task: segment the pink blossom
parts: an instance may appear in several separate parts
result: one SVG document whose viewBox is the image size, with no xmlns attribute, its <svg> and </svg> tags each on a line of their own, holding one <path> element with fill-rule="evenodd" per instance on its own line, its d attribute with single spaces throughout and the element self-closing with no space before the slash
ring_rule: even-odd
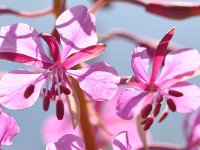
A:
<svg viewBox="0 0 200 150">
<path fill-rule="evenodd" d="M 148 76 L 149 64 L 150 59 L 146 48 L 140 47 L 135 48 L 132 55 L 132 67 L 134 74 L 128 85 L 131 86 L 123 90 L 120 95 L 118 100 L 117 109 L 118 110 L 117 114 L 124 119 L 130 119 L 140 113 L 142 120 L 143 118 L 142 124 L 144 124 L 144 130 L 146 130 L 151 126 L 153 122 L 155 117 L 160 113 L 162 101 L 165 97 L 167 104 L 165 108 L 158 121 L 161 122 L 167 115 L 170 109 L 173 112 L 177 111 L 178 112 L 185 113 L 190 112 L 198 108 L 200 104 L 200 88 L 190 83 L 183 81 L 184 77 L 192 75 L 199 68 L 200 64 L 200 56 L 197 50 L 193 49 L 180 49 L 169 53 L 165 55 L 168 44 L 174 33 L 174 27 L 165 35 L 159 44 L 155 52 L 152 63 L 151 76 Z M 162 63 L 164 63 L 162 70 L 161 69 Z"/>
<path fill-rule="evenodd" d="M 102 101 L 111 99 L 117 89 L 117 84 L 120 78 L 116 76 L 116 71 L 109 65 L 103 62 L 99 62 L 80 69 L 74 70 L 71 68 L 80 63 L 93 58 L 101 54 L 105 50 L 105 45 L 101 44 L 97 44 L 97 36 L 95 30 L 95 20 L 94 15 L 88 12 L 86 7 L 80 5 L 67 10 L 60 15 L 56 21 L 56 28 L 59 34 L 62 47 L 62 51 L 60 53 L 58 41 L 50 35 L 44 34 L 38 34 L 38 32 L 30 26 L 22 23 L 12 25 L 1 28 L 0 37 L 0 59 L 3 59 L 36 67 L 40 70 L 36 71 L 22 70 L 15 70 L 4 76 L 0 82 L 0 103 L 5 107 L 12 109 L 21 109 L 32 106 L 38 98 L 42 87 L 46 80 L 45 88 L 43 90 L 44 97 L 43 106 L 44 110 L 48 110 L 51 99 L 56 102 L 56 113 L 58 119 L 62 119 L 64 114 L 64 105 L 61 96 L 62 95 L 68 96 L 74 91 L 68 75 L 76 79 L 85 93 L 90 99 Z M 45 52 L 41 43 L 41 38 L 46 42 L 50 49 L 50 58 Z M 78 100 L 75 98 L 75 103 L 78 108 Z"/>
<path fill-rule="evenodd" d="M 20 130 L 14 118 L 9 115 L 1 110 L 0 111 L 0 123 L 1 121 L 0 128 L 0 146 L 3 145 L 10 145 L 12 144 L 12 140 L 14 136 L 18 133 L 19 133 Z"/>
</svg>

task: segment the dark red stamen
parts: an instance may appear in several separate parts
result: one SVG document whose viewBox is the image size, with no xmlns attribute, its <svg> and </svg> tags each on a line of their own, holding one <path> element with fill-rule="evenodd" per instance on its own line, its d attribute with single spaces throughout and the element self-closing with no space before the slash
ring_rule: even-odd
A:
<svg viewBox="0 0 200 150">
<path fill-rule="evenodd" d="M 56 104 L 56 115 L 58 119 L 58 120 L 62 120 L 64 116 L 64 105 L 62 100 L 58 100 Z"/>
<path fill-rule="evenodd" d="M 153 113 L 154 117 L 157 117 L 158 113 L 159 114 L 161 107 L 161 103 L 156 103 L 155 108 Z"/>
<path fill-rule="evenodd" d="M 65 94 L 65 95 L 69 95 L 71 92 L 69 89 L 63 86 L 60 86 L 60 88 L 61 92 Z"/>
<path fill-rule="evenodd" d="M 30 84 L 26 89 L 24 93 L 24 98 L 28 99 L 26 98 L 28 98 L 33 94 L 35 87 L 33 84 Z"/>
<path fill-rule="evenodd" d="M 152 108 L 152 104 L 148 104 L 142 109 L 141 114 L 141 118 L 146 119 L 144 118 L 148 118 L 147 117 L 151 112 Z"/>
<path fill-rule="evenodd" d="M 44 96 L 43 103 L 43 110 L 46 111 L 49 109 L 50 102 L 50 98 L 48 96 Z"/>
<path fill-rule="evenodd" d="M 149 117 L 146 122 L 144 127 L 143 130 L 148 130 L 151 126 L 153 123 L 154 119 L 151 117 Z"/>
<path fill-rule="evenodd" d="M 182 97 L 183 95 L 184 94 L 178 91 L 173 90 L 169 90 L 168 93 L 169 95 L 177 97 Z"/>
<path fill-rule="evenodd" d="M 175 112 L 176 110 L 176 106 L 172 99 L 167 99 L 167 104 L 169 108 L 172 112 Z"/>
<path fill-rule="evenodd" d="M 161 116 L 158 121 L 158 123 L 160 123 L 168 116 L 168 112 L 164 112 Z"/>
</svg>

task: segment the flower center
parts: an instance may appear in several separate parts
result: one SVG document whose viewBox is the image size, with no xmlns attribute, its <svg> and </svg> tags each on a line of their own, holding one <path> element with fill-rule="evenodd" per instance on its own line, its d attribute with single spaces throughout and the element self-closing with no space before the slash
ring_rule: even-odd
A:
<svg viewBox="0 0 200 150">
<path fill-rule="evenodd" d="M 49 108 L 50 102 L 50 100 L 52 100 L 56 102 L 56 114 L 58 119 L 61 121 L 64 115 L 64 106 L 63 99 L 66 99 L 61 96 L 64 95 L 64 97 L 65 97 L 71 93 L 70 89 L 68 88 L 69 82 L 66 75 L 64 70 L 62 64 L 58 62 L 54 66 L 49 69 L 49 73 L 48 77 L 46 81 L 46 86 L 43 90 L 44 97 L 43 100 L 43 108 L 46 112 Z"/>
</svg>

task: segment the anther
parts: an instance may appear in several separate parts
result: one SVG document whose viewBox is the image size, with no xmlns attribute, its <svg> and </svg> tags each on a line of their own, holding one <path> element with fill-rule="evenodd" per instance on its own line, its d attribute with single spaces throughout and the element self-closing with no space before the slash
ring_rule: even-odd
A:
<svg viewBox="0 0 200 150">
<path fill-rule="evenodd" d="M 151 126 L 153 123 L 154 119 L 151 117 L 149 117 L 146 122 L 144 127 L 143 130 L 148 130 Z"/>
<path fill-rule="evenodd" d="M 168 116 L 168 112 L 166 112 L 168 111 L 164 112 L 161 116 L 158 121 L 158 123 L 160 123 Z"/>
<path fill-rule="evenodd" d="M 49 109 L 50 102 L 50 98 L 48 96 L 44 96 L 43 103 L 43 110 L 46 111 Z"/>
<path fill-rule="evenodd" d="M 56 115 L 58 119 L 58 120 L 62 120 L 64 115 L 64 105 L 62 100 L 58 100 L 56 104 Z"/>
<path fill-rule="evenodd" d="M 35 87 L 33 84 L 30 84 L 26 89 L 24 93 L 24 98 L 28 99 L 26 98 L 28 98 L 33 94 Z"/>
<path fill-rule="evenodd" d="M 173 90 L 169 90 L 168 93 L 169 95 L 177 97 L 182 97 L 183 95 L 184 94 L 178 91 Z"/>
<path fill-rule="evenodd" d="M 154 118 L 155 116 L 156 118 L 159 113 L 161 108 L 161 103 L 157 103 L 156 102 L 155 107 L 153 114 Z"/>
<path fill-rule="evenodd" d="M 172 99 L 167 99 L 167 104 L 169 108 L 172 112 L 175 112 L 176 110 L 176 106 Z"/>
<path fill-rule="evenodd" d="M 65 95 L 69 95 L 71 92 L 69 89 L 64 86 L 60 86 L 60 88 L 61 92 L 65 94 Z"/>
<path fill-rule="evenodd" d="M 152 104 L 147 104 L 141 111 L 141 118 L 143 118 L 143 119 L 147 118 L 147 117 L 151 112 L 152 108 Z"/>
</svg>

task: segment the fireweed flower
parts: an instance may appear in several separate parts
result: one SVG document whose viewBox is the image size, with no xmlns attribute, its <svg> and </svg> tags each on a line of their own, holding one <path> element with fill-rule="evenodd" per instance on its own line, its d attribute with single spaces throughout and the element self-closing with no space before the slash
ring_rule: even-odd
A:
<svg viewBox="0 0 200 150">
<path fill-rule="evenodd" d="M 0 128 L 0 148 L 1 150 L 1 145 L 10 145 L 12 144 L 12 140 L 14 136 L 18 133 L 19 133 L 20 130 L 14 118 L 9 115 L 8 114 L 4 112 L 0 109 L 0 123 L 1 121 Z"/>
<path fill-rule="evenodd" d="M 158 121 L 161 122 L 167 115 L 170 109 L 173 112 L 177 111 L 183 113 L 190 112 L 198 108 L 200 104 L 200 88 L 190 83 L 183 81 L 183 78 L 187 76 L 192 75 L 200 65 L 200 56 L 197 50 L 193 49 L 181 49 L 171 52 L 166 55 L 165 54 L 168 44 L 174 33 L 174 27 L 166 34 L 160 42 L 156 50 L 153 58 L 151 76 L 148 76 L 149 63 L 150 59 L 147 53 L 147 49 L 142 47 L 138 47 L 134 49 L 132 56 L 132 68 L 135 76 L 134 79 L 130 79 L 129 88 L 124 89 L 119 97 L 117 107 L 118 115 L 124 119 L 131 119 L 135 115 L 140 113 L 142 119 L 142 124 L 144 124 L 144 130 L 146 130 L 151 126 L 153 122 L 155 117 L 160 113 L 161 106 L 163 102 L 163 99 L 166 99 L 166 104 L 165 108 Z M 164 65 L 161 71 L 161 68 L 164 59 Z"/>
<path fill-rule="evenodd" d="M 77 70 L 72 69 L 74 66 L 84 61 L 94 58 L 104 51 L 105 47 L 103 44 L 97 44 L 97 36 L 95 32 L 95 19 L 93 14 L 87 12 L 87 8 L 84 6 L 77 6 L 63 12 L 56 21 L 56 28 L 59 34 L 62 47 L 62 51 L 60 53 L 58 41 L 52 36 L 45 34 L 40 34 L 34 29 L 28 25 L 21 23 L 1 28 L 0 37 L 0 59 L 3 59 L 36 67 L 43 70 L 40 72 L 25 70 L 15 70 L 4 76 L 3 77 L 0 82 L 0 103 L 5 107 L 12 109 L 21 109 L 32 106 L 38 98 L 44 82 L 46 81 L 45 87 L 43 90 L 44 98 L 43 109 L 48 111 L 50 100 L 56 101 L 56 113 L 58 119 L 62 119 L 64 114 L 64 106 L 62 98 L 62 95 L 68 95 L 73 92 L 73 88 L 67 75 L 69 75 L 77 80 L 80 86 L 88 97 L 93 100 L 100 100 L 98 101 L 109 100 L 114 95 L 117 89 L 117 84 L 120 78 L 116 76 L 116 71 L 110 66 L 103 62 L 96 63 Z M 50 56 L 47 55 L 44 50 L 41 43 L 41 38 L 46 42 L 50 49 Z M 75 105 L 79 104 L 77 99 Z"/>
</svg>

